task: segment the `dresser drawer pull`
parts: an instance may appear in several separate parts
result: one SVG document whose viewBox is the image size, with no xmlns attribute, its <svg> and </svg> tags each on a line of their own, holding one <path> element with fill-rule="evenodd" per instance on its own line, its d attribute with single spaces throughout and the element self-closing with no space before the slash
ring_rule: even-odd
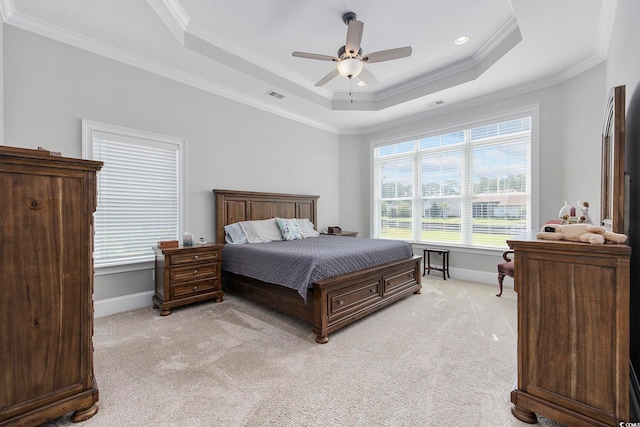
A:
<svg viewBox="0 0 640 427">
<path fill-rule="evenodd" d="M 200 256 L 196 255 L 194 256 L 194 260 L 196 260 L 200 258 L 198 257 Z"/>
<path fill-rule="evenodd" d="M 343 300 L 339 300 L 338 303 L 339 305 L 343 305 L 344 303 L 344 301 Z"/>
<path fill-rule="evenodd" d="M 198 286 L 196 285 L 194 285 L 193 288 L 194 291 L 197 290 Z"/>
<path fill-rule="evenodd" d="M 198 270 L 194 270 L 193 273 L 195 276 L 198 272 Z"/>
<path fill-rule="evenodd" d="M 375 293 L 375 288 L 371 288 L 370 291 L 370 293 Z"/>
</svg>

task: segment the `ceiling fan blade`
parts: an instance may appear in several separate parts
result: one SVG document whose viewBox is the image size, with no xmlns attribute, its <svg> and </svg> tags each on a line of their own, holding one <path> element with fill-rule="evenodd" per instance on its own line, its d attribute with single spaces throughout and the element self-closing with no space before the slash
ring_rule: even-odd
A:
<svg viewBox="0 0 640 427">
<path fill-rule="evenodd" d="M 379 82 L 375 76 L 365 67 L 364 66 L 358 75 L 358 78 L 364 82 L 368 86 L 375 86 Z"/>
<path fill-rule="evenodd" d="M 359 53 L 362 38 L 364 23 L 353 19 L 348 22 L 348 28 L 346 40 L 345 47 L 346 52 L 352 55 L 355 55 Z"/>
<path fill-rule="evenodd" d="M 412 53 L 412 49 L 409 45 L 405 47 L 397 48 L 379 51 L 370 53 L 362 57 L 362 61 L 367 63 L 371 63 L 387 61 L 401 58 L 410 56 Z"/>
<path fill-rule="evenodd" d="M 315 86 L 318 87 L 322 86 L 331 80 L 335 77 L 339 75 L 337 68 L 336 68 L 323 77 L 323 78 L 316 83 Z"/>
<path fill-rule="evenodd" d="M 327 55 L 318 54 L 294 51 L 291 56 L 311 59 L 329 61 L 339 62 L 339 58 Z"/>
</svg>

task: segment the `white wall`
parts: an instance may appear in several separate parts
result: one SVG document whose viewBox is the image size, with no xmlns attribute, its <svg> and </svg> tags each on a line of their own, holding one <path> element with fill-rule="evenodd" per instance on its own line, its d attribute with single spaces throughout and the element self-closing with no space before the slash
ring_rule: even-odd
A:
<svg viewBox="0 0 640 427">
<path fill-rule="evenodd" d="M 533 105 L 539 105 L 538 185 L 539 207 L 535 229 L 547 219 L 556 218 L 564 200 L 587 200 L 595 207 L 599 206 L 600 190 L 600 130 L 603 111 L 604 64 L 600 64 L 558 85 L 448 113 L 359 137 L 345 136 L 340 138 L 341 175 L 340 180 L 340 219 L 342 223 L 361 231 L 363 235 L 369 235 L 371 213 L 370 206 L 371 172 L 370 167 L 370 142 L 421 133 L 429 129 L 441 128 Z M 484 251 L 450 248 L 452 252 L 450 260 L 451 268 L 459 278 L 477 279 L 494 283 L 496 279 L 496 265 L 501 259 L 501 251 Z M 599 219 L 599 208 L 592 209 L 594 222 Z M 414 253 L 422 255 L 421 247 L 415 246 Z M 486 275 L 477 276 L 477 271 L 484 271 Z"/>
<path fill-rule="evenodd" d="M 4 145 L 4 65 L 4 42 L 3 31 L 0 31 L 0 145 Z"/>
<path fill-rule="evenodd" d="M 563 123 L 561 138 L 541 140 L 541 147 L 545 146 L 548 153 L 547 159 L 553 155 L 555 144 L 562 144 L 562 162 L 560 170 L 548 177 L 555 181 L 545 180 L 549 171 L 546 162 L 541 164 L 541 181 L 547 188 L 559 184 L 562 190 L 561 195 L 565 198 L 590 202 L 590 214 L 595 224 L 599 224 L 600 217 L 601 167 L 601 132 L 606 98 L 602 97 L 606 90 L 604 80 L 605 64 L 603 63 L 565 82 L 558 87 L 558 100 L 561 104 Z M 545 193 L 541 192 L 541 199 Z M 543 219 L 550 217 L 546 215 Z"/>
<path fill-rule="evenodd" d="M 318 213 L 320 227 L 338 223 L 339 183 L 338 136 L 203 91 L 127 65 L 4 24 L 5 145 L 32 148 L 42 146 L 70 157 L 81 157 L 81 120 L 86 119 L 179 137 L 186 138 L 187 190 L 187 209 L 186 228 L 197 236 L 214 241 L 214 188 L 320 195 Z M 151 271 L 96 277 L 95 300 L 153 290 Z"/>
<path fill-rule="evenodd" d="M 626 105 L 640 82 L 640 37 L 638 37 L 638 21 L 640 17 L 640 3 L 636 0 L 618 0 L 618 8 L 611 37 L 606 66 L 606 91 L 603 95 L 603 103 L 610 88 L 621 85 L 626 85 Z"/>
<path fill-rule="evenodd" d="M 3 100 L 4 118 L 0 123 L 0 143 L 31 148 L 43 146 L 73 157 L 81 157 L 81 118 L 181 137 L 187 138 L 188 191 L 187 228 L 197 236 L 212 240 L 214 232 L 212 188 L 316 194 L 321 196 L 319 206 L 320 227 L 337 224 L 368 237 L 370 218 L 370 141 L 460 122 L 527 105 L 538 104 L 540 113 L 540 158 L 539 215 L 540 220 L 554 217 L 565 199 L 589 200 L 595 206 L 599 206 L 600 131 L 603 103 L 609 87 L 626 83 L 628 99 L 640 80 L 640 43 L 635 34 L 635 20 L 640 14 L 640 1 L 620 0 L 607 62 L 556 86 L 469 108 L 363 136 L 336 136 L 123 64 L 5 25 L 0 38 L 2 64 L 0 96 Z M 149 272 L 97 277 L 96 300 L 149 291 L 154 287 Z M 451 263 L 454 271 L 487 271 L 485 278 L 493 280 L 498 254 L 469 251 L 452 255 Z M 595 220 L 600 215 L 597 208 L 591 210 Z"/>
</svg>

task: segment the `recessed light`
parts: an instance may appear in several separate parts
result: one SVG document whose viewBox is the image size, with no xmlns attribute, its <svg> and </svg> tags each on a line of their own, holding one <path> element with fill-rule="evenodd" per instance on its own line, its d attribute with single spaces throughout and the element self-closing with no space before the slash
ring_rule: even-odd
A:
<svg viewBox="0 0 640 427">
<path fill-rule="evenodd" d="M 364 87 L 362 86 L 366 86 L 366 83 L 363 81 L 359 81 L 357 84 L 357 86 Z"/>
<path fill-rule="evenodd" d="M 462 45 L 468 42 L 469 40 L 469 36 L 463 35 L 464 36 L 460 36 L 455 39 L 454 42 L 457 45 Z"/>
</svg>

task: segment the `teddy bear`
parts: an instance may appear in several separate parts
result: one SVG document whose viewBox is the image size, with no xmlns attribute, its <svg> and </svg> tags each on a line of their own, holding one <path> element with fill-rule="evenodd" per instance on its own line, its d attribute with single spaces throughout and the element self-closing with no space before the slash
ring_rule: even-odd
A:
<svg viewBox="0 0 640 427">
<path fill-rule="evenodd" d="M 607 230 L 603 227 L 587 224 L 569 224 L 565 225 L 559 224 L 547 224 L 543 226 L 541 231 L 536 234 L 536 239 L 557 240 L 565 240 L 582 242 L 594 244 L 604 244 L 606 242 L 621 244 L 626 242 L 627 236 L 624 234 L 615 233 Z"/>
</svg>

